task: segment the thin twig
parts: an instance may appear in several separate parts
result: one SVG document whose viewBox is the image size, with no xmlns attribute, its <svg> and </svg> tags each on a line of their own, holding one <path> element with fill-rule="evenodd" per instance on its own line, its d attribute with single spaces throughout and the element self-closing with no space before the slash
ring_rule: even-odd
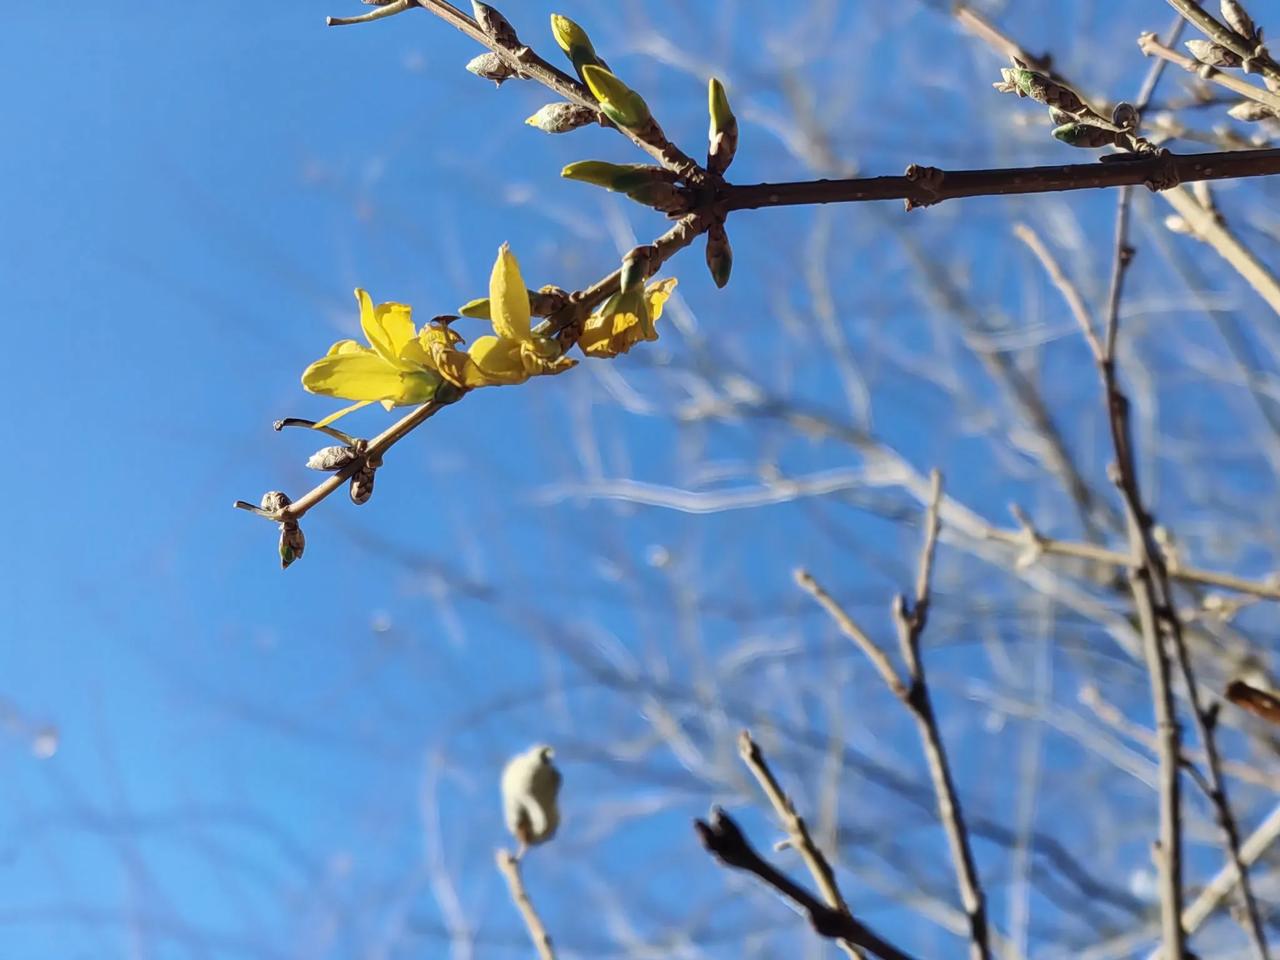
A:
<svg viewBox="0 0 1280 960">
<path fill-rule="evenodd" d="M 1095 358 L 1102 357 L 1102 346 L 1094 329 L 1095 323 L 1091 313 L 1077 287 L 1066 275 L 1060 264 L 1033 229 L 1025 223 L 1018 223 L 1013 226 L 1014 235 L 1025 244 L 1039 260 L 1053 283 L 1058 289 L 1081 329 Z"/>
<path fill-rule="evenodd" d="M 1171 6 L 1182 16 L 1208 37 L 1213 42 L 1233 52 L 1243 61 L 1251 61 L 1253 69 L 1265 76 L 1271 82 L 1280 84 L 1280 66 L 1266 52 L 1259 41 L 1244 37 L 1216 19 L 1200 5 L 1200 0 L 1168 0 Z"/>
<path fill-rule="evenodd" d="M 522 878 L 519 859 L 507 850 L 499 850 L 496 855 L 497 866 L 506 881 L 513 901 L 523 918 L 540 960 L 556 960 L 556 955 L 549 935 L 529 897 Z"/>
<path fill-rule="evenodd" d="M 913 960 L 912 956 L 881 937 L 848 913 L 833 909 L 808 890 L 792 880 L 761 857 L 751 845 L 737 823 L 724 811 L 716 807 L 707 821 L 696 820 L 694 826 L 705 849 L 725 865 L 753 874 L 804 913 L 815 932 L 824 937 L 846 941 L 884 960 Z"/>
<path fill-rule="evenodd" d="M 1262 297 L 1275 312 L 1280 313 L 1280 281 L 1231 231 L 1214 211 L 1206 210 L 1184 187 L 1176 187 L 1159 193 L 1188 224 L 1196 237 L 1210 246 Z M 1034 56 L 980 14 L 960 4 L 951 11 L 959 23 L 1003 57 L 1017 57 L 1036 69 L 1047 70 L 1046 59 Z M 1052 75 L 1071 89 L 1080 89 L 1066 79 Z"/>
<path fill-rule="evenodd" d="M 894 600 L 894 613 L 902 655 L 908 672 L 905 683 L 885 651 L 869 637 L 807 571 L 797 571 L 796 582 L 820 603 L 840 628 L 868 657 L 888 687 L 915 719 L 936 797 L 939 816 L 947 836 L 961 900 L 967 917 L 971 958 L 985 960 L 992 955 L 985 897 L 972 852 L 969 834 L 936 718 L 920 652 L 920 642 L 927 620 L 932 570 L 939 533 L 939 515 L 942 498 L 941 476 L 934 470 L 927 505 L 924 542 L 921 551 L 913 600 L 910 604 L 901 594 Z"/>
<path fill-rule="evenodd" d="M 934 710 L 920 651 L 920 640 L 927 622 L 932 572 L 939 532 L 939 511 L 942 495 L 941 475 L 936 470 L 931 473 L 932 488 L 925 519 L 925 538 L 921 550 L 914 598 L 910 605 L 902 594 L 895 599 L 894 613 L 902 653 L 910 680 L 909 692 L 904 702 L 915 716 L 938 803 L 939 815 L 947 835 L 961 900 L 969 920 L 970 956 L 976 960 L 986 960 L 991 956 L 985 897 L 974 859 L 961 805 Z"/>
<path fill-rule="evenodd" d="M 1154 33 L 1144 33 L 1139 36 L 1138 42 L 1141 52 L 1148 57 L 1153 56 L 1197 75 L 1250 100 L 1259 103 L 1280 114 L 1280 95 L 1246 81 L 1235 74 L 1203 63 L 1161 43 Z"/>
<path fill-rule="evenodd" d="M 799 852 L 828 907 L 848 915 L 850 911 L 840 891 L 831 865 L 814 841 L 803 817 L 798 814 L 792 801 L 782 789 L 768 765 L 760 749 L 746 729 L 739 735 L 739 753 L 744 763 L 758 782 L 787 833 L 792 847 Z M 861 951 L 851 941 L 841 940 L 839 945 L 850 957 L 863 957 Z"/>
<path fill-rule="evenodd" d="M 796 583 L 813 597 L 827 612 L 843 633 L 857 645 L 880 674 L 886 685 L 898 699 L 905 701 L 909 692 L 899 676 L 886 652 L 868 636 L 829 593 L 816 580 L 808 570 L 798 569 L 794 575 Z"/>
</svg>

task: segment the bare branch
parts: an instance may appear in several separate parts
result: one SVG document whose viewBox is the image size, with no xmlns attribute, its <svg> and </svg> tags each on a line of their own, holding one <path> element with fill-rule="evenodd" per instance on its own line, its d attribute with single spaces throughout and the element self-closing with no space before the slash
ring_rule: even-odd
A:
<svg viewBox="0 0 1280 960">
<path fill-rule="evenodd" d="M 739 751 L 744 763 L 756 779 L 788 834 L 791 846 L 798 851 L 814 879 L 828 907 L 847 915 L 850 911 L 839 889 L 832 867 L 813 840 L 804 818 L 797 813 L 794 805 L 778 783 L 759 748 L 746 729 L 739 735 Z M 842 939 L 841 946 L 851 957 L 862 957 L 861 953 L 853 943 Z"/>
<path fill-rule="evenodd" d="M 513 901 L 523 918 L 540 960 L 556 960 L 556 955 L 549 935 L 529 897 L 522 878 L 519 858 L 505 850 L 498 850 L 496 856 L 497 867 L 506 881 Z"/>
<path fill-rule="evenodd" d="M 805 913 L 814 931 L 824 937 L 846 941 L 885 960 L 912 960 L 912 956 L 885 940 L 849 914 L 832 908 L 764 860 L 751 845 L 735 821 L 719 807 L 713 809 L 709 821 L 696 820 L 694 826 L 705 849 L 725 865 L 754 875 Z"/>
</svg>

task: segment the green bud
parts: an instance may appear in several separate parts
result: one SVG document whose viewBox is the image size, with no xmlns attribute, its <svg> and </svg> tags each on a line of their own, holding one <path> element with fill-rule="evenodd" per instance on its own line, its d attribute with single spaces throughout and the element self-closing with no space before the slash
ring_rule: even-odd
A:
<svg viewBox="0 0 1280 960">
<path fill-rule="evenodd" d="M 1114 144 L 1117 137 L 1117 132 L 1083 123 L 1074 122 L 1061 125 L 1053 129 L 1052 136 L 1064 143 L 1074 147 L 1087 148 L 1094 148 Z"/>
<path fill-rule="evenodd" d="M 706 245 L 706 261 L 713 280 L 719 289 L 725 287 L 729 281 L 733 262 L 733 254 L 723 222 L 717 222 L 708 229 Z"/>
<path fill-rule="evenodd" d="M 709 81 L 708 88 L 709 112 L 710 116 L 708 161 L 707 166 L 713 173 L 722 174 L 730 165 L 736 152 L 738 141 L 738 126 L 736 118 L 731 110 L 723 84 L 713 76 Z"/>
<path fill-rule="evenodd" d="M 624 193 L 651 183 L 671 183 L 671 174 L 662 168 L 643 164 L 618 164 L 602 161 L 589 160 L 575 162 L 563 168 L 561 176 L 567 179 L 575 180 L 603 187 L 612 191 Z"/>
<path fill-rule="evenodd" d="M 641 96 L 610 72 L 595 64 L 587 64 L 582 69 L 583 78 L 608 118 L 621 128 L 639 129 L 650 123 L 652 119 L 648 106 Z"/>
<path fill-rule="evenodd" d="M 573 64 L 581 79 L 583 76 L 583 68 L 588 65 L 599 65 L 603 63 L 597 55 L 588 35 L 584 29 L 570 18 L 557 14 L 551 14 L 552 33 L 557 43 Z"/>
</svg>

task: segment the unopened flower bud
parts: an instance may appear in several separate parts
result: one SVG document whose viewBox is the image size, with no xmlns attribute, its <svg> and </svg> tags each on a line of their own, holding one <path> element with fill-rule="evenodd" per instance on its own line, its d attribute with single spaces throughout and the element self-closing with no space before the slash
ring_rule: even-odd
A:
<svg viewBox="0 0 1280 960">
<path fill-rule="evenodd" d="M 620 127 L 634 129 L 645 127 L 652 119 L 650 111 L 643 98 L 609 71 L 595 64 L 588 64 L 581 69 L 585 81 L 608 118 Z"/>
<path fill-rule="evenodd" d="M 503 770 L 501 781 L 501 789 L 506 826 L 523 848 L 549 841 L 554 835 L 559 825 L 558 794 L 563 778 L 552 762 L 554 751 L 547 745 L 538 745 L 511 759 Z"/>
<path fill-rule="evenodd" d="M 265 512 L 274 514 L 278 513 L 288 506 L 292 501 L 286 494 L 280 491 L 269 491 L 263 495 L 260 504 L 261 510 Z"/>
<path fill-rule="evenodd" d="M 305 547 L 305 538 L 297 521 L 292 520 L 280 523 L 279 553 L 281 560 L 282 569 L 288 567 L 294 562 L 302 557 Z"/>
<path fill-rule="evenodd" d="M 490 52 L 478 56 L 469 61 L 466 67 L 468 71 L 484 79 L 491 80 L 497 85 L 517 75 L 517 72 L 506 63 L 497 54 Z"/>
<path fill-rule="evenodd" d="M 1247 100 L 1234 105 L 1227 111 L 1229 115 L 1238 120 L 1245 122 L 1253 122 L 1276 117 L 1275 113 L 1262 104 L 1252 100 Z"/>
<path fill-rule="evenodd" d="M 731 110 L 723 84 L 713 76 L 709 81 L 708 89 L 710 121 L 709 132 L 708 168 L 712 173 L 722 174 L 730 165 L 736 153 L 738 142 L 738 126 L 736 118 Z"/>
<path fill-rule="evenodd" d="M 1205 65 L 1217 68 L 1228 68 L 1239 67 L 1243 62 L 1241 57 L 1227 48 L 1206 40 L 1198 39 L 1185 41 L 1185 45 L 1196 60 Z"/>
<path fill-rule="evenodd" d="M 708 229 L 706 239 L 706 261 L 713 280 L 718 288 L 724 288 L 729 281 L 732 269 L 733 259 L 732 249 L 723 221 L 717 221 Z"/>
<path fill-rule="evenodd" d="M 343 445 L 335 445 L 322 448 L 314 453 L 306 463 L 306 467 L 313 470 L 328 472 L 337 471 L 350 464 L 356 455 L 354 450 L 349 446 Z"/>
<path fill-rule="evenodd" d="M 588 106 L 563 102 L 558 102 L 545 105 L 525 120 L 526 124 L 533 126 L 545 132 L 555 134 L 567 132 L 599 121 L 599 115 L 597 111 Z"/>
<path fill-rule="evenodd" d="M 492 7 L 477 0 L 472 0 L 474 18 L 481 29 L 496 45 L 512 49 L 521 46 L 515 30 L 505 16 Z"/>
<path fill-rule="evenodd" d="M 1221 0 L 1220 9 L 1224 20 L 1234 31 L 1247 40 L 1254 41 L 1259 39 L 1257 30 L 1253 22 L 1238 0 Z"/>
</svg>

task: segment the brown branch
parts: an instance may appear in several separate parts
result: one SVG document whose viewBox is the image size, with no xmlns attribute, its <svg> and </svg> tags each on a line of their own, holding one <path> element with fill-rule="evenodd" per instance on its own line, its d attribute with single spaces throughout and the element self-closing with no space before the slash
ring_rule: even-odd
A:
<svg viewBox="0 0 1280 960">
<path fill-rule="evenodd" d="M 897 698 L 905 702 L 908 696 L 908 690 L 898 674 L 886 652 L 867 635 L 830 594 L 816 580 L 808 570 L 800 569 L 794 573 L 795 582 L 813 597 L 823 607 L 843 633 L 857 645 L 880 674 L 886 685 Z"/>
<path fill-rule="evenodd" d="M 909 692 L 904 702 L 915 716 L 937 800 L 939 812 L 948 840 L 962 902 L 969 920 L 970 956 L 976 960 L 986 960 L 991 956 L 985 897 L 974 859 L 962 809 L 935 714 L 920 651 L 920 640 L 926 625 L 930 599 L 931 578 L 939 531 L 939 510 L 942 494 L 941 476 L 935 469 L 931 476 L 932 487 L 925 520 L 925 537 L 920 556 L 915 594 L 911 605 L 902 594 L 895 599 L 894 610 L 901 650 L 910 680 Z"/>
<path fill-rule="evenodd" d="M 709 821 L 695 820 L 694 827 L 704 848 L 726 866 L 752 874 L 785 898 L 806 915 L 813 930 L 821 936 L 848 942 L 884 960 L 913 960 L 912 956 L 881 937 L 854 917 L 829 906 L 808 890 L 796 883 L 761 857 L 751 845 L 736 822 L 719 807 L 713 809 Z"/>
<path fill-rule="evenodd" d="M 813 840 L 804 818 L 798 814 L 793 803 L 780 786 L 749 731 L 743 730 L 739 737 L 739 753 L 744 763 L 757 781 L 787 832 L 791 847 L 799 852 L 815 882 L 827 906 L 845 915 L 850 915 L 849 908 L 840 891 L 831 865 Z M 840 947 L 852 957 L 861 957 L 862 953 L 853 942 L 841 939 Z"/>
<path fill-rule="evenodd" d="M 1185 950 L 1185 932 L 1182 924 L 1181 737 L 1173 695 L 1170 663 L 1163 630 L 1180 633 L 1180 626 L 1170 593 L 1163 554 L 1154 539 L 1154 521 L 1144 507 L 1138 485 L 1127 399 L 1116 378 L 1115 349 L 1119 324 L 1119 307 L 1124 282 L 1134 251 L 1128 244 L 1128 195 L 1122 195 L 1116 219 L 1114 257 L 1102 349 L 1091 331 L 1088 335 L 1103 389 L 1115 458 L 1115 478 L 1128 518 L 1131 555 L 1129 577 L 1144 644 L 1156 723 L 1160 777 L 1159 788 L 1159 844 L 1156 856 L 1159 876 L 1163 948 L 1168 958 L 1182 958 Z"/>
<path fill-rule="evenodd" d="M 506 881 L 513 901 L 523 918 L 540 960 L 556 960 L 556 955 L 549 935 L 529 897 L 522 878 L 519 859 L 507 850 L 498 850 L 496 856 L 497 867 Z"/>
<path fill-rule="evenodd" d="M 968 920 L 971 957 L 975 960 L 988 960 L 991 954 L 985 896 L 973 857 L 969 835 L 931 699 L 919 644 L 927 621 L 932 570 L 939 532 L 939 513 L 942 496 L 941 476 L 933 471 L 925 521 L 925 538 L 921 551 L 913 600 L 910 604 L 901 594 L 895 599 L 893 611 L 903 658 L 907 668 L 907 683 L 902 679 L 885 651 L 869 637 L 807 571 L 797 571 L 796 582 L 819 602 L 840 628 L 862 649 L 891 691 L 915 719 L 937 801 L 939 817 L 946 833 L 962 903 Z"/>
<path fill-rule="evenodd" d="M 722 201 L 727 211 L 785 206 L 901 199 L 911 207 L 935 204 L 948 199 L 1057 192 L 1151 184 L 1171 175 L 1176 182 L 1230 179 L 1280 174 L 1280 148 L 1198 154 L 1116 155 L 1113 161 L 1031 167 L 944 171 L 931 167 L 912 175 L 725 186 Z"/>
</svg>

